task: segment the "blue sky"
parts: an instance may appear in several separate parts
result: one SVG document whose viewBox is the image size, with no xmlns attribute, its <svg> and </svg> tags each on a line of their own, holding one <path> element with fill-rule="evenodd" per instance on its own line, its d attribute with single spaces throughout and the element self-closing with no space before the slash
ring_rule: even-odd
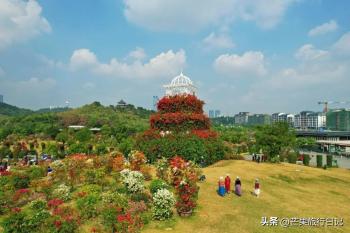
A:
<svg viewBox="0 0 350 233">
<path fill-rule="evenodd" d="M 193 1 L 179 0 L 104 0 L 98 1 L 90 0 L 78 1 L 62 0 L 40 1 L 28 0 L 0 0 L 0 94 L 3 94 L 7 103 L 34 109 L 63 105 L 68 99 L 72 106 L 80 106 L 96 100 L 106 105 L 114 104 L 121 98 L 135 105 L 151 108 L 153 95 L 163 96 L 164 92 L 163 85 L 169 83 L 181 70 L 194 81 L 198 89 L 198 96 L 206 102 L 206 109 L 220 109 L 222 113 L 231 115 L 240 111 L 249 111 L 254 113 L 297 112 L 304 110 L 322 110 L 316 103 L 320 100 L 349 100 L 350 72 L 350 2 L 345 0 L 197 0 Z"/>
</svg>

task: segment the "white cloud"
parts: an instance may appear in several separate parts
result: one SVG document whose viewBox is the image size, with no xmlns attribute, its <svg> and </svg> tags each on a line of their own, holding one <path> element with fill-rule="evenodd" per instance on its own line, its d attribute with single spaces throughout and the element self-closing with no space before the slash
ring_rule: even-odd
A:
<svg viewBox="0 0 350 233">
<path fill-rule="evenodd" d="M 338 25 L 336 21 L 334 20 L 330 20 L 330 21 L 323 24 L 315 27 L 311 29 L 308 33 L 309 36 L 317 36 L 326 34 L 337 30 L 338 29 Z"/>
<path fill-rule="evenodd" d="M 299 48 L 298 50 L 295 54 L 295 57 L 298 59 L 306 61 L 308 61 L 323 58 L 325 58 L 329 53 L 328 51 L 317 49 L 311 44 L 306 44 Z"/>
<path fill-rule="evenodd" d="M 16 42 L 20 42 L 25 41 L 34 37 L 44 32 L 47 33 L 51 31 L 51 28 L 49 23 L 41 14 L 42 9 L 38 2 L 34 0 L 25 1 L 21 0 L 0 0 L 0 49 L 8 46 Z"/>
<path fill-rule="evenodd" d="M 350 32 L 348 32 L 344 34 L 332 47 L 335 51 L 337 53 L 340 55 L 350 55 Z"/>
<path fill-rule="evenodd" d="M 249 76 L 261 76 L 266 75 L 267 71 L 265 67 L 265 61 L 263 53 L 259 51 L 249 51 L 244 53 L 244 54 L 240 56 L 236 54 L 223 54 L 216 58 L 213 65 L 217 72 L 225 75 L 234 77 Z"/>
<path fill-rule="evenodd" d="M 116 58 L 112 58 L 109 63 L 102 63 L 99 61 L 94 53 L 87 49 L 79 49 L 74 51 L 71 57 L 70 61 L 70 65 L 73 70 L 87 70 L 97 75 L 102 75 L 107 76 L 129 78 L 155 78 L 168 77 L 177 73 L 185 66 L 186 62 L 186 55 L 184 50 L 179 50 L 178 52 L 174 52 L 170 50 L 166 52 L 163 52 L 152 58 L 148 62 L 142 63 L 141 61 L 137 60 L 131 63 L 122 62 L 117 60 Z"/>
<path fill-rule="evenodd" d="M 350 70 L 350 57 L 342 56 L 348 47 L 348 43 L 346 43 L 350 37 L 350 33 L 346 33 L 327 50 L 322 50 L 310 45 L 305 45 L 296 51 L 296 56 L 300 58 L 295 66 L 281 69 L 269 72 L 269 76 L 254 83 L 237 102 L 252 109 L 262 109 L 259 111 L 289 111 L 294 108 L 298 111 L 317 108 L 317 101 L 330 99 L 339 100 L 343 100 L 347 98 L 349 92 L 348 89 L 350 82 L 349 76 Z M 346 54 L 350 55 L 349 49 Z M 280 98 L 280 101 L 275 101 Z"/>
<path fill-rule="evenodd" d="M 234 47 L 235 45 L 232 40 L 227 34 L 223 33 L 217 34 L 213 32 L 212 32 L 205 38 L 204 38 L 202 42 L 204 49 L 209 49 L 207 50 L 216 49 L 230 49 Z"/>
<path fill-rule="evenodd" d="M 124 0 L 125 9 L 124 14 L 128 21 L 145 28 L 153 30 L 190 32 L 203 29 L 209 26 L 218 25 L 229 24 L 238 19 L 243 20 L 254 21 L 259 27 L 267 29 L 272 28 L 280 22 L 288 8 L 296 0 L 218 0 L 214 1 L 210 0 L 196 0 L 192 1 L 184 0 L 153 0 L 149 1 L 137 0 Z"/>
<path fill-rule="evenodd" d="M 129 53 L 128 57 L 132 58 L 130 59 L 138 60 L 142 60 L 146 58 L 146 54 L 143 48 L 137 47 L 137 48 Z"/>
</svg>

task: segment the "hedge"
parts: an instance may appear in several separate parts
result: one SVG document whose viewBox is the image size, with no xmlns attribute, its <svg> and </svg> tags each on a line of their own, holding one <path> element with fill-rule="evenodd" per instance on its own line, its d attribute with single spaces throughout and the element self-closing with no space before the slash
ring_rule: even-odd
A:
<svg viewBox="0 0 350 233">
<path fill-rule="evenodd" d="M 310 159 L 310 155 L 308 154 L 304 154 L 303 157 L 303 164 L 307 166 L 309 166 Z"/>
<path fill-rule="evenodd" d="M 317 155 L 317 167 L 322 167 L 323 163 L 323 162 L 322 159 L 323 161 L 323 156 L 321 155 Z"/>
<path fill-rule="evenodd" d="M 328 167 L 332 167 L 332 163 L 333 157 L 332 155 L 327 155 L 326 159 L 327 157 L 327 165 Z"/>
<path fill-rule="evenodd" d="M 141 151 L 145 153 L 146 156 L 151 163 L 162 157 L 169 158 L 178 155 L 182 156 L 184 159 L 193 161 L 204 165 L 208 165 L 213 163 L 224 158 L 225 148 L 221 140 L 216 138 L 212 138 L 204 139 L 191 134 L 187 135 L 172 133 L 174 134 L 167 135 L 163 137 L 145 140 L 140 136 L 136 141 L 136 148 Z"/>
</svg>

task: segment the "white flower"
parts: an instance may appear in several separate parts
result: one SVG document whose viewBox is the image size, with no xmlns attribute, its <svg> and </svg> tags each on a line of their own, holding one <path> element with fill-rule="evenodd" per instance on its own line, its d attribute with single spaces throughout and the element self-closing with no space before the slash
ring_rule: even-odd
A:
<svg viewBox="0 0 350 233">
<path fill-rule="evenodd" d="M 153 199 L 153 216 L 155 219 L 162 220 L 166 219 L 171 217 L 173 213 L 172 209 L 175 203 L 175 199 L 173 193 L 166 189 L 160 189 L 154 194 Z"/>
<path fill-rule="evenodd" d="M 141 192 L 144 188 L 144 183 L 143 185 L 144 177 L 141 172 L 137 171 L 130 171 L 129 169 L 125 169 L 121 171 L 121 175 L 122 181 L 126 187 L 129 192 L 134 193 Z"/>
</svg>

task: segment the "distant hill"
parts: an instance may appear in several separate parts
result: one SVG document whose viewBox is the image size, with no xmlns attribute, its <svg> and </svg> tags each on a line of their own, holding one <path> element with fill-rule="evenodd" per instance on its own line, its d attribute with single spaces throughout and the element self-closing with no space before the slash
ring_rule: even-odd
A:
<svg viewBox="0 0 350 233">
<path fill-rule="evenodd" d="M 130 104 L 122 106 L 104 106 L 98 102 L 95 102 L 76 108 L 41 109 L 37 111 L 34 111 L 23 109 L 6 104 L 2 104 L 0 107 L 0 141 L 9 135 L 14 134 L 22 136 L 26 136 L 34 134 L 43 137 L 55 138 L 60 131 L 66 129 L 71 125 L 82 125 L 91 128 L 97 127 L 109 131 L 113 135 L 125 135 L 117 140 L 120 140 L 141 131 L 143 131 L 149 127 L 149 117 L 153 112 L 153 111 L 140 107 L 136 107 Z"/>
<path fill-rule="evenodd" d="M 43 113 L 54 112 L 58 113 L 56 112 L 63 112 L 71 110 L 71 108 L 65 107 L 59 107 L 55 108 L 43 108 L 35 111 L 35 113 Z"/>
<path fill-rule="evenodd" d="M 28 109 L 21 108 L 4 103 L 0 103 L 0 115 L 13 116 L 20 115 L 24 115 L 33 113 L 33 111 Z"/>
</svg>

